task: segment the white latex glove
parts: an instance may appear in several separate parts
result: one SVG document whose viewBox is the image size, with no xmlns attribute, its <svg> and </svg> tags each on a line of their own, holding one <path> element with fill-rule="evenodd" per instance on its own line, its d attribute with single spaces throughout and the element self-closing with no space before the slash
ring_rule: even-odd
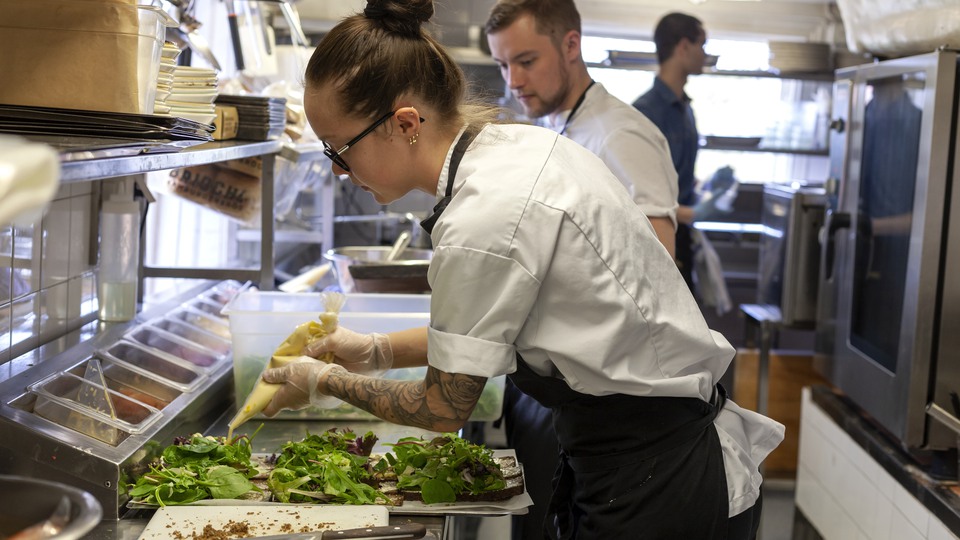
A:
<svg viewBox="0 0 960 540">
<path fill-rule="evenodd" d="M 327 352 L 333 352 L 336 362 L 352 372 L 373 376 L 378 376 L 391 367 L 393 362 L 393 353 L 389 339 L 387 335 L 378 333 L 364 334 L 358 333 L 339 326 L 334 332 L 305 346 L 301 354 L 315 358 Z"/>
<path fill-rule="evenodd" d="M 262 411 L 268 417 L 274 416 L 282 410 L 299 410 L 312 405 L 322 408 L 329 408 L 340 403 L 340 399 L 322 394 L 318 388 L 319 383 L 326 374 L 333 370 L 345 369 L 337 364 L 321 362 L 309 357 L 304 357 L 281 368 L 268 369 L 263 372 L 262 377 L 264 382 L 274 384 L 283 384 L 273 397 L 271 401 Z"/>
</svg>

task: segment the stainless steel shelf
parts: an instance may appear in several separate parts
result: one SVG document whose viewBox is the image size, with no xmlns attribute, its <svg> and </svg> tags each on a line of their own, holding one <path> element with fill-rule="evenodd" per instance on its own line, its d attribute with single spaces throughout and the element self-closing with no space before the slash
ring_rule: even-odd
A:
<svg viewBox="0 0 960 540">
<path fill-rule="evenodd" d="M 832 72 L 786 72 L 780 73 L 772 71 L 745 71 L 723 70 L 711 70 L 705 69 L 702 75 L 760 78 L 770 78 L 790 80 L 801 80 L 825 82 L 832 82 L 836 75 Z M 600 62 L 587 63 L 587 67 L 610 69 L 618 69 L 656 72 L 659 64 L 653 63 L 623 61 L 614 63 Z"/>
<path fill-rule="evenodd" d="M 179 152 L 110 158 L 104 158 L 79 161 L 66 162 L 61 165 L 61 183 L 70 183 L 94 180 L 211 163 L 249 157 L 279 153 L 284 145 L 279 140 L 260 142 L 250 141 L 224 141 L 205 143 Z"/>
<path fill-rule="evenodd" d="M 800 149 L 786 148 L 758 147 L 731 145 L 723 145 L 711 144 L 709 145 L 701 145 L 699 149 L 709 151 L 725 151 L 742 152 L 765 153 L 774 153 L 809 156 L 821 156 L 826 157 L 830 155 L 828 149 Z"/>
</svg>

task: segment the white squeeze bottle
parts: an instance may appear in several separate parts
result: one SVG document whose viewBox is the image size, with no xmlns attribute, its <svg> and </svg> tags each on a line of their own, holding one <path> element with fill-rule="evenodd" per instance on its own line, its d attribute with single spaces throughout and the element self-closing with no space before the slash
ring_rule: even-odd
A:
<svg viewBox="0 0 960 540">
<path fill-rule="evenodd" d="M 136 314 L 139 258 L 140 230 L 140 204 L 133 199 L 132 183 L 123 182 L 122 186 L 126 188 L 103 203 L 100 218 L 100 247 L 98 279 L 99 320 L 107 322 L 119 322 L 132 320 Z"/>
</svg>

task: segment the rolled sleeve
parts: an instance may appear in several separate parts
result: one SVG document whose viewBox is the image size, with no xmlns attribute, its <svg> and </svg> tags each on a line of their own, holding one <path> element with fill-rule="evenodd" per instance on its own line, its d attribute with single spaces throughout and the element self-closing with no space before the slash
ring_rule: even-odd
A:
<svg viewBox="0 0 960 540">
<path fill-rule="evenodd" d="M 482 339 L 445 332 L 432 328 L 428 328 L 428 348 L 431 365 L 443 371 L 490 378 L 503 374 L 511 373 L 516 370 L 515 347 L 509 344 L 497 343 Z"/>
<path fill-rule="evenodd" d="M 539 290 L 539 281 L 517 261 L 511 258 L 475 249 L 459 247 L 439 247 L 435 251 L 430 270 L 433 299 L 431 306 L 431 327 L 428 331 L 428 361 L 430 365 L 447 372 L 489 377 L 510 373 L 515 370 L 515 342 L 520 331 L 529 322 L 531 310 Z"/>
<path fill-rule="evenodd" d="M 647 217 L 668 217 L 676 227 L 676 218 L 678 190 L 677 174 L 670 159 L 670 151 L 665 139 L 658 133 L 644 133 L 630 128 L 611 132 L 605 140 L 600 156 L 618 178 L 629 179 L 632 183 L 628 188 L 634 201 Z"/>
</svg>

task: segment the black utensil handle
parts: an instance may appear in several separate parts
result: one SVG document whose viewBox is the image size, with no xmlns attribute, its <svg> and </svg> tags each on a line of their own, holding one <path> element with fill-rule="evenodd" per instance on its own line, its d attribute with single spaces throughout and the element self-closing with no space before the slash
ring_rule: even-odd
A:
<svg viewBox="0 0 960 540">
<path fill-rule="evenodd" d="M 242 70 L 246 67 L 245 66 L 244 62 L 237 17 L 235 13 L 228 14 L 228 19 L 234 52 L 235 62 L 237 71 Z"/>
<path fill-rule="evenodd" d="M 411 524 L 368 527 L 364 528 L 348 529 L 336 531 L 325 531 L 322 536 L 322 540 L 343 539 L 378 538 L 387 538 L 400 540 L 405 539 L 416 539 L 424 537 L 426 533 L 426 526 L 420 523 L 409 523 Z"/>
</svg>

